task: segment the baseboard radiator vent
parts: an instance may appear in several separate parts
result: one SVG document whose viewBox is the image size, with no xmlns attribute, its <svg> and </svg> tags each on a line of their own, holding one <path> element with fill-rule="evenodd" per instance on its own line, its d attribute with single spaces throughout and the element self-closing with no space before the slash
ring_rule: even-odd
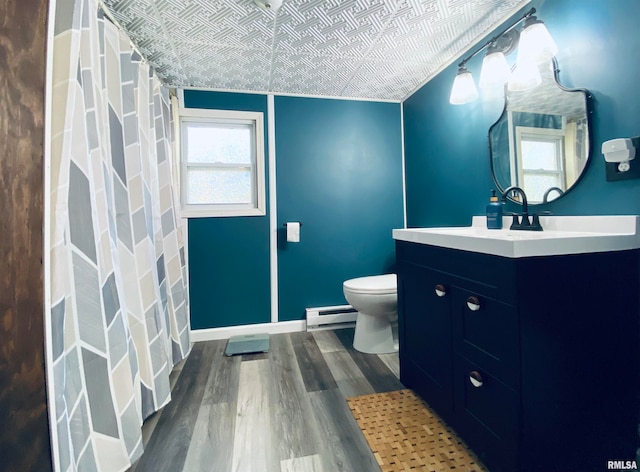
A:
<svg viewBox="0 0 640 472">
<path fill-rule="evenodd" d="M 355 326 L 355 322 L 357 317 L 357 311 L 350 305 L 342 305 L 340 306 L 330 306 L 324 307 L 306 308 L 306 327 L 307 331 L 312 331 L 351 327 Z"/>
</svg>

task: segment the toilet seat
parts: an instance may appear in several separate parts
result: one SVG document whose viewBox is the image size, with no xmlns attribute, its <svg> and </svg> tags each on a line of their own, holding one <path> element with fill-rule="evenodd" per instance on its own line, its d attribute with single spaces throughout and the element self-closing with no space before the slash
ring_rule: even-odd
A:
<svg viewBox="0 0 640 472">
<path fill-rule="evenodd" d="M 384 274 L 386 275 L 371 276 L 356 278 L 345 281 L 343 284 L 344 289 L 354 293 L 375 295 L 376 294 L 384 295 L 397 293 L 397 279 L 396 274 Z"/>
</svg>

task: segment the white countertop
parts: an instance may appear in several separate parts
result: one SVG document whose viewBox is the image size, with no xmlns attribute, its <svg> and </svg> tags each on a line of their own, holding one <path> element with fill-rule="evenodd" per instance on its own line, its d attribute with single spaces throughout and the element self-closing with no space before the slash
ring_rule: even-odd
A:
<svg viewBox="0 0 640 472">
<path fill-rule="evenodd" d="M 393 229 L 393 239 L 468 251 L 502 256 L 511 258 L 616 251 L 640 248 L 640 215 L 611 215 L 609 216 L 544 216 L 539 218 L 544 231 L 535 231 L 509 230 L 511 217 L 503 217 L 503 230 L 491 230 L 486 228 L 486 218 L 482 216 L 473 216 L 472 225 L 467 227 L 450 227 Z"/>
</svg>

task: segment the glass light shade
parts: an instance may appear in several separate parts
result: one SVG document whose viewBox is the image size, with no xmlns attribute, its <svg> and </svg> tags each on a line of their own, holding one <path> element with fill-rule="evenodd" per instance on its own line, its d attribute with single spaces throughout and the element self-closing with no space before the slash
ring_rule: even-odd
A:
<svg viewBox="0 0 640 472">
<path fill-rule="evenodd" d="M 501 51 L 496 51 L 492 52 L 489 50 L 483 61 L 479 82 L 480 88 L 485 89 L 504 85 L 508 80 L 510 72 L 505 56 Z"/>
<path fill-rule="evenodd" d="M 541 21 L 534 16 L 527 19 L 525 22 L 524 28 L 520 36 L 517 59 L 517 64 L 522 64 L 528 62 L 539 64 L 550 61 L 558 51 L 558 47 L 542 21 Z"/>
<path fill-rule="evenodd" d="M 469 103 L 477 99 L 478 97 L 478 93 L 471 73 L 465 67 L 460 67 L 454 81 L 451 92 L 450 99 L 451 104 L 459 105 Z"/>
<path fill-rule="evenodd" d="M 542 80 L 538 67 L 538 65 L 530 62 L 525 62 L 522 64 L 517 64 L 510 76 L 508 84 L 508 90 L 517 92 L 529 90 L 534 88 L 541 84 Z"/>
</svg>

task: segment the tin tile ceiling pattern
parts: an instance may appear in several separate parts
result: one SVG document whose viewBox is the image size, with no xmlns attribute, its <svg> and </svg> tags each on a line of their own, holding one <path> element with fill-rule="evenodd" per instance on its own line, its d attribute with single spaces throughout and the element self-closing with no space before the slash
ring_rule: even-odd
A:
<svg viewBox="0 0 640 472">
<path fill-rule="evenodd" d="M 252 0 L 103 0 L 104 5 L 166 84 L 178 87 L 197 87 L 226 90 L 383 100 L 402 100 L 529 1 L 521 0 L 286 0 L 278 11 L 259 9 Z"/>
</svg>

